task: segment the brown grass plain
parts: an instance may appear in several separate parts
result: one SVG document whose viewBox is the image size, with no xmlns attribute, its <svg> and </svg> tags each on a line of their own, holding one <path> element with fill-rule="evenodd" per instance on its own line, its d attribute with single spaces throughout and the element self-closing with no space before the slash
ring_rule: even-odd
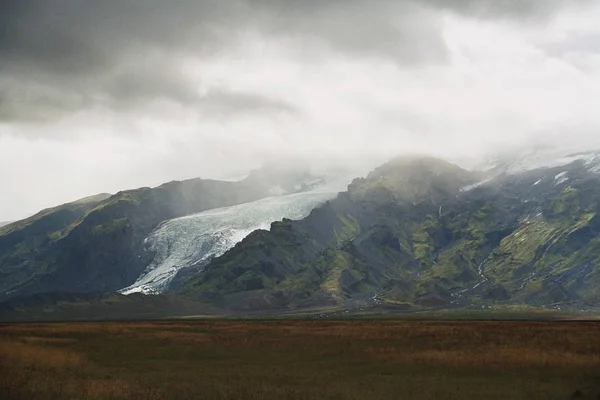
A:
<svg viewBox="0 0 600 400">
<path fill-rule="evenodd" d="M 0 399 L 327 399 L 600 399 L 600 322 L 570 321 L 539 322 L 507 321 L 428 321 L 377 320 L 228 320 L 137 322 L 55 323 L 21 323 L 0 325 Z"/>
</svg>

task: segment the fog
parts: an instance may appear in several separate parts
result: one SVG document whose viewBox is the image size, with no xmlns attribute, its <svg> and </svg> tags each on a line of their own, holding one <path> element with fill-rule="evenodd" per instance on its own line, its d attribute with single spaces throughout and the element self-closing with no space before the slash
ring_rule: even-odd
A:
<svg viewBox="0 0 600 400">
<path fill-rule="evenodd" d="M 600 25 L 600 2 L 589 0 L 451 0 L 347 0 L 316 1 L 268 0 L 94 1 L 90 0 L 36 1 L 6 0 L 0 10 L 0 220 L 15 220 L 45 208 L 99 192 L 109 192 L 195 177 L 228 179 L 275 160 L 306 159 L 320 165 L 375 165 L 401 153 L 424 153 L 443 157 L 470 167 L 490 157 L 545 145 L 581 149 L 600 147 Z"/>
</svg>

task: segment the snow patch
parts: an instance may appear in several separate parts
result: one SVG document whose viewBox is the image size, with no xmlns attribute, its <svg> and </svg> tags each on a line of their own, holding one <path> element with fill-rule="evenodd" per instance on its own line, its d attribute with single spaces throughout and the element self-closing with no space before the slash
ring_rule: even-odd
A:
<svg viewBox="0 0 600 400">
<path fill-rule="evenodd" d="M 556 185 L 559 185 L 568 181 L 569 180 L 568 173 L 569 172 L 565 171 L 556 175 L 554 179 L 555 179 Z"/>
<path fill-rule="evenodd" d="M 489 182 L 494 178 L 492 177 L 491 177 L 483 180 L 470 185 L 465 186 L 459 189 L 460 192 L 466 192 L 472 190 L 485 184 Z"/>
</svg>

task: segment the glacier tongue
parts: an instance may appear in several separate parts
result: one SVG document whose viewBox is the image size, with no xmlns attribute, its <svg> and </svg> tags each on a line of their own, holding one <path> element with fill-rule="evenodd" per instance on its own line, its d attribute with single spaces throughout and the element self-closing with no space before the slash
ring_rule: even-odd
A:
<svg viewBox="0 0 600 400">
<path fill-rule="evenodd" d="M 180 269 L 208 262 L 211 258 L 220 256 L 256 229 L 269 229 L 271 223 L 285 218 L 294 219 L 304 218 L 316 207 L 335 197 L 337 193 L 346 189 L 349 179 L 343 179 L 309 191 L 266 198 L 256 201 L 225 208 L 215 209 L 184 217 L 166 221 L 151 233 L 145 242 L 148 250 L 154 253 L 154 258 L 134 284 L 118 291 L 124 294 L 140 293 L 149 294 L 158 294 L 165 291 Z"/>
</svg>

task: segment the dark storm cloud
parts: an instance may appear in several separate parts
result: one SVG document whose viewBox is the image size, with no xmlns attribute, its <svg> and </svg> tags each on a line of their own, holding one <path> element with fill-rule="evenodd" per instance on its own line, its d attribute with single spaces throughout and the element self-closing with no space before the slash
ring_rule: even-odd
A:
<svg viewBox="0 0 600 400">
<path fill-rule="evenodd" d="M 128 0 L 108 0 L 97 2 L 89 0 L 33 1 L 8 0 L 4 6 L 1 21 L 3 34 L 0 40 L 0 50 L 10 61 L 16 61 L 19 66 L 37 67 L 56 74 L 87 72 L 91 69 L 103 69 L 113 64 L 120 57 L 132 52 L 142 57 L 144 53 L 157 48 L 171 52 L 215 53 L 249 30 L 256 30 L 267 35 L 317 38 L 339 50 L 395 53 L 400 50 L 406 53 L 402 58 L 419 58 L 420 54 L 410 55 L 411 51 L 419 47 L 422 34 L 435 36 L 436 27 L 409 21 L 407 17 L 414 12 L 415 6 L 407 1 L 393 2 L 385 0 L 365 1 L 341 1 L 211 0 L 166 2 L 155 0 L 138 1 Z M 402 47 L 395 42 L 402 42 Z"/>
<path fill-rule="evenodd" d="M 186 54 L 200 55 L 213 53 L 234 41 L 237 27 L 243 29 L 244 3 L 208 1 L 182 1 L 171 3 L 160 1 L 83 1 L 69 0 L 49 2 L 9 0 L 4 2 L 0 11 L 0 121 L 44 121 L 59 118 L 77 111 L 100 107 L 123 111 L 137 108 L 153 101 L 162 99 L 197 108 L 203 112 L 213 109 L 235 113 L 248 111 L 268 112 L 271 104 L 275 111 L 290 110 L 294 107 L 260 94 L 240 93 L 238 99 L 235 92 L 230 92 L 227 97 L 220 93 L 213 99 L 211 95 L 199 96 L 197 83 L 177 69 L 176 61 Z"/>
<path fill-rule="evenodd" d="M 0 6 L 0 121 L 38 121 L 51 120 L 78 111 L 100 106 L 118 110 L 129 110 L 159 99 L 163 99 L 215 111 L 218 115 L 250 111 L 261 112 L 292 110 L 293 105 L 255 93 L 215 92 L 215 98 L 199 96 L 194 82 L 177 68 L 176 61 L 185 56 L 206 57 L 226 51 L 247 33 L 257 32 L 265 38 L 284 38 L 355 57 L 384 57 L 400 64 L 411 65 L 444 62 L 445 48 L 441 37 L 439 19 L 432 10 L 440 8 L 482 17 L 516 17 L 542 15 L 568 1 L 557 0 L 423 0 L 419 1 L 363 0 L 197 0 L 164 1 L 160 0 L 54 0 L 4 0 Z M 570 0 L 574 4 L 586 0 Z"/>
<path fill-rule="evenodd" d="M 73 82 L 65 83 L 60 80 L 53 81 L 53 85 L 26 85 L 18 81 L 10 83 L 0 83 L 2 90 L 0 97 L 0 121 L 9 122 L 31 122 L 36 123 L 52 121 L 79 111 L 97 107 L 116 112 L 143 112 L 144 108 L 153 101 L 165 100 L 191 109 L 204 118 L 216 118 L 248 114 L 273 113 L 295 114 L 300 111 L 292 103 L 265 95 L 219 87 L 210 89 L 203 94 L 193 88 L 192 83 L 186 84 L 184 78 L 174 79 L 174 75 L 154 73 L 145 75 L 127 72 L 110 78 L 104 84 L 99 81 L 82 81 L 77 84 Z"/>
</svg>

